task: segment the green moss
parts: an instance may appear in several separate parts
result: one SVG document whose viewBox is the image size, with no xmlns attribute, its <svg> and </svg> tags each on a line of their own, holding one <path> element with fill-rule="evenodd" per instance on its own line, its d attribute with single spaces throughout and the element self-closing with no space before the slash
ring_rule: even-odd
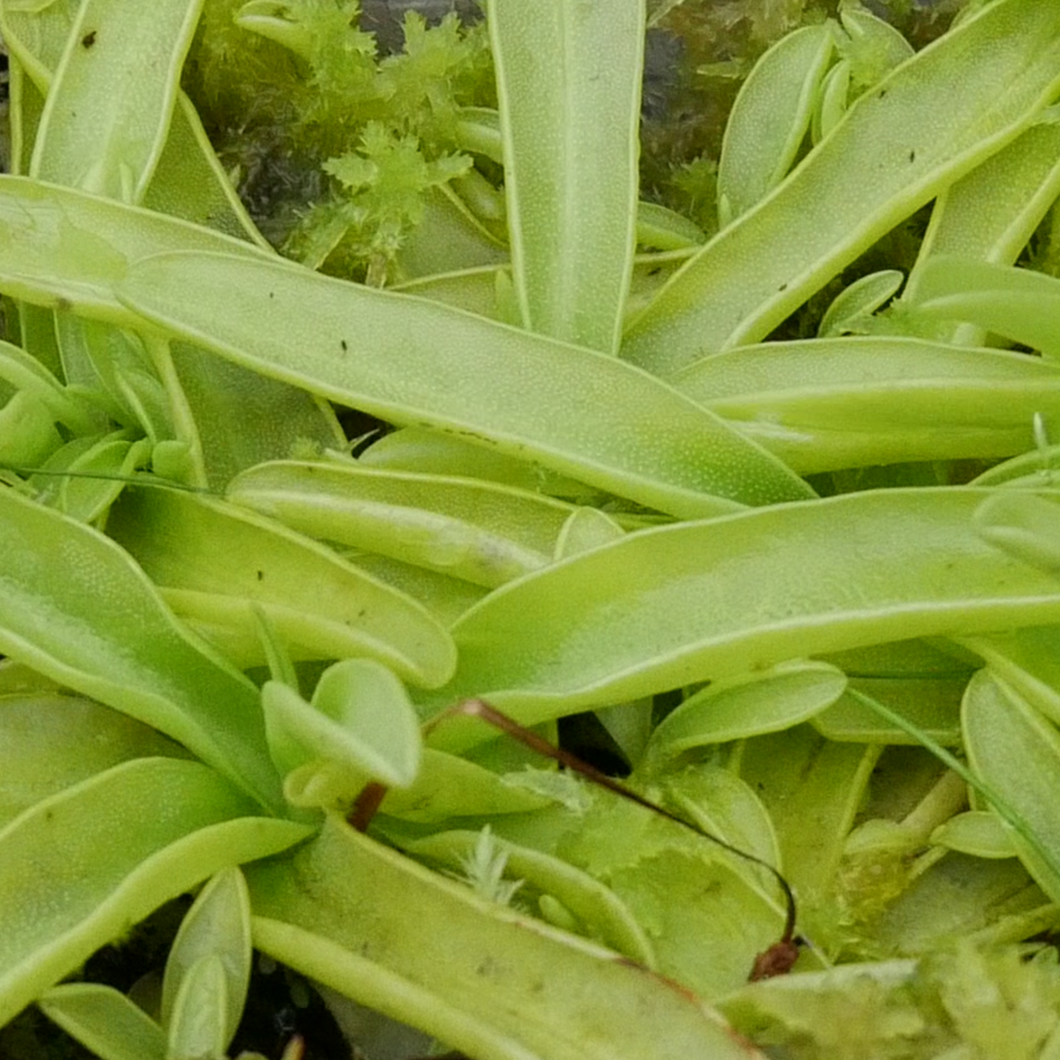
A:
<svg viewBox="0 0 1060 1060">
<path fill-rule="evenodd" d="M 736 1028 L 773 1054 L 791 1060 L 926 1060 L 988 1057 L 992 1060 L 1031 1060 L 1055 1049 L 1057 1016 L 1060 1011 L 1060 976 L 1054 951 L 1042 950 L 1030 957 L 1026 947 L 978 948 L 966 942 L 932 953 L 916 965 L 910 962 L 838 968 L 833 971 L 744 988 L 721 1004 Z"/>
<path fill-rule="evenodd" d="M 291 256 L 344 275 L 381 282 L 398 248 L 422 216 L 426 191 L 467 172 L 473 161 L 458 151 L 456 121 L 460 107 L 495 104 L 491 59 L 484 24 L 464 26 L 453 13 L 432 27 L 414 10 L 404 15 L 402 51 L 379 56 L 374 35 L 359 28 L 360 4 L 354 0 L 288 0 L 279 16 L 238 0 L 212 0 L 206 4 L 196 44 L 186 68 L 185 87 L 197 105 L 216 148 L 266 235 Z"/>
<path fill-rule="evenodd" d="M 433 26 L 408 5 L 375 0 L 287 0 L 281 5 L 229 0 L 207 0 L 196 42 L 186 67 L 185 86 L 200 112 L 216 148 L 265 235 L 286 254 L 327 272 L 377 284 L 396 279 L 395 257 L 423 217 L 430 190 L 471 172 L 480 185 L 500 192 L 504 174 L 494 160 L 463 152 L 456 125 L 460 107 L 495 107 L 493 71 L 485 25 L 471 0 L 456 5 L 423 0 L 415 6 L 435 18 Z M 716 229 L 715 174 L 726 120 L 739 87 L 759 56 L 791 29 L 837 16 L 849 0 L 661 0 L 649 6 L 642 121 L 642 195 L 687 215 L 709 233 Z M 957 11 L 979 0 L 941 0 L 926 5 L 912 0 L 873 0 L 868 9 L 890 21 L 919 48 L 945 31 Z M 789 337 L 812 332 L 812 306 L 785 332 Z M 902 230 L 888 239 L 902 241 Z"/>
</svg>

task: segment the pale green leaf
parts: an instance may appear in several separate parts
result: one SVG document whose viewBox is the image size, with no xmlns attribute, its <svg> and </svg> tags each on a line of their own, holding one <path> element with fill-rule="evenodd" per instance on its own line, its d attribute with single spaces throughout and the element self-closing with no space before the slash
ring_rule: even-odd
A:
<svg viewBox="0 0 1060 1060">
<path fill-rule="evenodd" d="M 212 1014 L 220 1019 L 220 1051 L 224 1050 L 233 1038 L 241 1018 L 250 978 L 252 957 L 249 897 L 244 879 L 238 868 L 233 866 L 220 871 L 206 884 L 185 916 L 170 949 L 162 985 L 161 1024 L 170 1031 L 172 1041 L 179 999 L 188 977 L 194 975 L 199 962 L 208 957 L 216 959 L 224 989 L 224 1005 Z"/>
<path fill-rule="evenodd" d="M 441 878 L 330 817 L 322 836 L 286 863 L 253 865 L 248 873 L 254 910 L 254 944 L 277 959 L 383 1013 L 425 1030 L 451 1046 L 486 1060 L 656 1060 L 672 1060 L 677 1056 L 709 1056 L 714 1060 L 754 1060 L 760 1053 L 734 1037 L 707 1005 L 664 980 L 602 948 L 475 897 L 466 887 Z"/>
<path fill-rule="evenodd" d="M 1000 549 L 1048 572 L 1055 577 L 1060 576 L 1060 505 L 1048 498 L 1007 490 L 989 497 L 975 512 L 975 524 L 984 539 Z"/>
<path fill-rule="evenodd" d="M 802 473 L 912 461 L 999 457 L 1022 452 L 1034 444 L 1034 415 L 1039 412 L 1047 422 L 1060 422 L 1060 372 L 1040 359 L 1000 350 L 965 348 L 911 338 L 868 336 L 765 343 L 698 359 L 671 380 L 675 388 L 708 407 Z"/>
<path fill-rule="evenodd" d="M 868 274 L 855 281 L 843 290 L 832 302 L 822 318 L 818 328 L 818 334 L 821 338 L 838 336 L 847 331 L 858 331 L 858 325 L 893 297 L 904 281 L 904 275 L 898 270 L 888 269 Z"/>
<path fill-rule="evenodd" d="M 608 356 L 525 333 L 444 306 L 334 280 L 285 263 L 192 252 L 157 256 L 137 263 L 121 283 L 121 297 L 147 318 L 234 361 L 399 423 L 435 427 L 533 459 L 580 480 L 674 514 L 693 515 L 717 504 L 713 494 L 752 503 L 806 496 L 810 489 L 785 467 L 701 408 L 651 377 Z"/>
<path fill-rule="evenodd" d="M 1060 733 L 1031 703 L 987 668 L 973 678 L 966 693 L 962 717 L 966 751 L 972 771 L 1003 801 L 1001 816 L 1023 863 L 1037 882 L 1055 902 L 1060 900 L 1060 826 L 1052 809 L 1060 798 Z"/>
<path fill-rule="evenodd" d="M 722 228 L 755 205 L 779 184 L 792 166 L 807 131 L 819 84 L 832 59 L 834 49 L 832 25 L 804 26 L 783 37 L 759 59 L 741 87 L 729 116 L 722 145 L 718 173 L 718 192 Z"/>
<path fill-rule="evenodd" d="M 638 532 L 497 589 L 451 627 L 460 654 L 455 678 L 428 700 L 437 708 L 466 696 L 482 696 L 526 723 L 707 680 L 728 679 L 791 659 L 916 636 L 981 632 L 1001 627 L 1054 621 L 1060 606 L 1060 588 L 1050 576 L 1006 556 L 979 539 L 971 517 L 987 493 L 979 490 L 897 489 L 860 493 Z M 460 719 L 431 736 L 433 745 L 449 748 L 485 737 L 484 727 L 470 719 Z"/>
<path fill-rule="evenodd" d="M 199 763 L 167 759 L 139 759 L 119 765 L 39 803 L 11 822 L 0 834 L 0 1026 L 62 977 L 72 972 L 94 952 L 171 898 L 175 897 L 221 868 L 278 852 L 306 837 L 312 829 L 291 822 L 253 816 L 257 807 L 214 771 Z"/>
<path fill-rule="evenodd" d="M 715 683 L 689 697 L 655 728 L 648 746 L 648 755 L 657 762 L 695 748 L 789 728 L 823 710 L 840 696 L 846 684 L 846 676 L 829 664 L 794 662 L 777 668 L 769 673 L 744 677 L 734 681 Z"/>
<path fill-rule="evenodd" d="M 1013 265 L 1060 191 L 1060 124 L 1043 122 L 1034 126 L 944 191 L 935 205 L 916 263 L 910 273 L 903 299 L 914 304 L 918 301 L 921 271 L 934 257 L 956 256 L 1001 265 Z M 986 338 L 986 330 L 969 325 L 954 325 L 951 333 L 955 340 L 967 345 L 982 345 Z M 934 318 L 929 323 L 933 329 L 939 326 Z"/>
<path fill-rule="evenodd" d="M 45 692 L 0 694 L 0 827 L 34 804 L 126 760 L 167 755 L 182 757 L 188 753 L 156 730 L 114 710 L 82 697 Z"/>
<path fill-rule="evenodd" d="M 177 620 L 132 558 L 112 541 L 88 527 L 3 489 L 0 493 L 0 649 L 63 684 L 157 728 L 182 743 L 268 807 L 283 808 L 278 777 L 268 760 L 256 688 L 240 673 L 212 653 Z"/>
<path fill-rule="evenodd" d="M 202 0 L 170 0 L 147 7 L 132 0 L 87 0 L 79 9 L 47 99 L 30 168 L 30 175 L 132 203 L 141 201 L 163 147 L 179 86 L 179 73 L 197 23 Z"/>
<path fill-rule="evenodd" d="M 981 858 L 1008 858 L 1017 856 L 1018 852 L 1000 819 L 992 812 L 979 810 L 960 813 L 949 819 L 933 831 L 930 838 L 930 843 Z"/>
<path fill-rule="evenodd" d="M 351 801 L 370 779 L 390 786 L 407 787 L 416 777 L 420 755 L 420 735 L 417 717 L 399 680 L 381 664 L 365 659 L 347 659 L 331 665 L 323 674 L 309 704 L 288 686 L 274 681 L 267 682 L 261 693 L 271 754 L 283 774 L 299 771 L 294 781 L 288 776 L 286 790 L 299 792 L 299 804 L 305 804 L 312 790 L 329 790 L 331 799 Z M 312 777 L 323 769 L 325 775 L 316 781 Z"/>
<path fill-rule="evenodd" d="M 178 611 L 213 602 L 212 615 L 220 625 L 234 625 L 253 653 L 237 659 L 245 666 L 263 661 L 252 608 L 262 608 L 294 659 L 326 659 L 360 655 L 377 658 L 413 682 L 430 687 L 443 683 L 452 674 L 455 654 L 451 639 L 439 623 L 412 599 L 364 574 L 326 547 L 242 507 L 192 493 L 170 490 L 133 490 L 112 510 L 107 531 L 133 555 L 156 584 L 168 590 L 167 598 Z M 197 614 L 209 617 L 203 605 Z"/>
<path fill-rule="evenodd" d="M 228 985 L 222 960 L 214 954 L 205 954 L 189 967 L 181 979 L 170 1015 L 167 1037 L 168 1041 L 167 1060 L 224 1060 L 226 1040 L 226 1018 L 229 1006 Z"/>
<path fill-rule="evenodd" d="M 299 531 L 329 541 L 382 554 L 491 588 L 550 563 L 559 535 L 575 507 L 540 495 L 504 486 L 458 478 L 365 468 L 354 462 L 316 463 L 287 461 L 261 465 L 244 472 L 230 483 L 226 497 L 236 504 L 266 514 Z"/>
<path fill-rule="evenodd" d="M 887 76 L 852 106 L 843 120 L 774 192 L 707 244 L 628 327 L 623 355 L 654 372 L 671 373 L 697 356 L 760 340 L 841 270 L 907 216 L 1024 131 L 1055 94 L 1060 78 L 1060 8 L 1034 0 L 1002 0 L 987 6 Z"/>
<path fill-rule="evenodd" d="M 1060 280 L 1028 269 L 977 261 L 971 259 L 938 255 L 928 260 L 920 270 L 913 305 L 916 312 L 935 319 L 964 321 L 1041 351 L 1044 356 L 1054 360 L 1060 356 Z"/>
<path fill-rule="evenodd" d="M 166 1038 L 158 1024 L 133 1002 L 112 987 L 91 983 L 70 983 L 51 988 L 38 1001 L 43 1012 L 74 1038 L 103 1060 L 166 1060 Z"/>
<path fill-rule="evenodd" d="M 493 0 L 488 19 L 497 77 L 514 279 L 524 325 L 534 331 L 611 354 L 617 351 L 624 302 L 630 283 L 636 217 L 639 111 L 645 16 L 643 0 L 581 0 L 575 5 L 566 0 Z"/>
</svg>

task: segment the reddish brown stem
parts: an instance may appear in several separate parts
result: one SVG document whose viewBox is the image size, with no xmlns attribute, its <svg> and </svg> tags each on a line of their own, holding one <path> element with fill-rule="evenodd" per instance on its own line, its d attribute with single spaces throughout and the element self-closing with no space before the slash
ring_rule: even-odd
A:
<svg viewBox="0 0 1060 1060">
<path fill-rule="evenodd" d="M 795 934 L 797 908 L 795 896 L 786 878 L 770 863 L 715 836 L 693 823 L 665 809 L 623 784 L 516 722 L 483 700 L 475 698 L 464 700 L 438 715 L 422 727 L 426 737 L 442 724 L 458 716 L 476 717 L 516 740 L 536 753 L 554 760 L 598 786 L 665 818 L 741 858 L 766 870 L 775 880 L 783 896 L 786 910 L 784 929 L 780 939 L 756 957 L 749 979 L 755 981 L 788 973 L 798 958 L 799 949 Z M 385 796 L 387 788 L 377 783 L 370 783 L 359 795 L 348 818 L 352 827 L 362 832 L 366 830 Z"/>
<path fill-rule="evenodd" d="M 377 782 L 370 782 L 359 794 L 346 821 L 356 830 L 362 833 L 366 832 L 387 792 L 387 787 Z"/>
<path fill-rule="evenodd" d="M 750 977 L 751 981 L 788 973 L 794 964 L 799 952 L 795 934 L 797 907 L 795 896 L 786 878 L 770 863 L 725 841 L 640 795 L 634 790 L 539 736 L 480 699 L 469 699 L 456 704 L 424 725 L 424 735 L 428 734 L 449 718 L 460 716 L 477 717 L 510 736 L 534 752 L 550 758 L 618 796 L 654 812 L 708 840 L 733 854 L 766 870 L 775 880 L 783 896 L 786 910 L 785 925 L 779 941 L 756 957 Z"/>
</svg>

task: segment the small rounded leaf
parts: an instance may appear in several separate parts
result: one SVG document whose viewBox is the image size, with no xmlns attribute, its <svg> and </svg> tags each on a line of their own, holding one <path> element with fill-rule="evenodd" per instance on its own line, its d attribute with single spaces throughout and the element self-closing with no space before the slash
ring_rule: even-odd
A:
<svg viewBox="0 0 1060 1060">
<path fill-rule="evenodd" d="M 419 766 L 421 746 L 418 717 L 399 679 L 385 667 L 369 659 L 348 659 L 330 666 L 321 677 L 310 704 L 287 685 L 271 680 L 261 689 L 267 737 L 274 762 L 284 775 L 311 764 L 313 773 L 328 763 L 327 791 L 336 793 L 336 767 L 346 772 L 353 795 L 367 780 L 374 780 L 389 786 L 406 787 L 415 779 Z M 309 783 L 309 776 L 302 772 L 297 787 L 304 793 Z"/>
<path fill-rule="evenodd" d="M 1000 859 L 1015 857 L 1017 852 L 1009 833 L 998 816 L 990 811 L 980 810 L 961 813 L 949 819 L 933 831 L 930 838 L 932 844 L 981 858 Z"/>
<path fill-rule="evenodd" d="M 649 744 L 649 756 L 669 757 L 690 749 L 785 729 L 806 720 L 836 701 L 846 688 L 846 675 L 828 663 L 796 662 L 778 667 L 765 675 L 760 674 L 730 682 L 712 684 L 684 701 L 655 729 Z"/>
</svg>

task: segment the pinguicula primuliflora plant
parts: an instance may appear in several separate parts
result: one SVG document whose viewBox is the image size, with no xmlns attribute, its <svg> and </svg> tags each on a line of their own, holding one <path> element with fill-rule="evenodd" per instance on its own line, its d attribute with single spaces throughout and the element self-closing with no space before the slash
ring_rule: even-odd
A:
<svg viewBox="0 0 1060 1060">
<path fill-rule="evenodd" d="M 642 199 L 638 150 L 645 25 L 682 4 L 493 0 L 476 28 L 406 19 L 404 51 L 379 60 L 351 1 L 1 0 L 0 29 L 11 60 L 11 175 L 0 176 L 0 465 L 0 1026 L 34 1003 L 102 1058 L 223 1058 L 239 1024 L 253 949 L 476 1060 L 584 1060 L 791 1056 L 1050 1058 L 1060 1047 L 1060 969 L 1042 938 L 1060 921 L 1060 544 L 1056 475 L 1060 406 L 1056 199 L 1060 189 L 1060 7 L 1037 0 L 971 2 L 942 36 L 918 52 L 886 21 L 854 4 L 780 36 L 748 73 L 727 122 L 716 174 L 716 227 Z M 321 194 L 286 226 L 288 261 L 255 229 L 198 117 L 221 96 L 251 108 L 258 77 L 264 102 L 297 85 L 279 117 Z M 155 1011 L 76 975 L 87 958 L 172 898 L 202 887 L 170 950 Z M 629 775 L 608 790 L 531 752 L 573 715 L 590 720 Z M 789 976 L 747 983 L 756 955 L 793 940 L 787 893 L 798 897 L 798 959 Z M 334 406 L 373 415 L 392 429 L 352 453 Z M 506 739 L 461 701 L 537 734 L 528 747 Z M 916 257 L 888 259 L 897 229 Z M 224 54 L 244 83 L 224 86 Z"/>
</svg>

